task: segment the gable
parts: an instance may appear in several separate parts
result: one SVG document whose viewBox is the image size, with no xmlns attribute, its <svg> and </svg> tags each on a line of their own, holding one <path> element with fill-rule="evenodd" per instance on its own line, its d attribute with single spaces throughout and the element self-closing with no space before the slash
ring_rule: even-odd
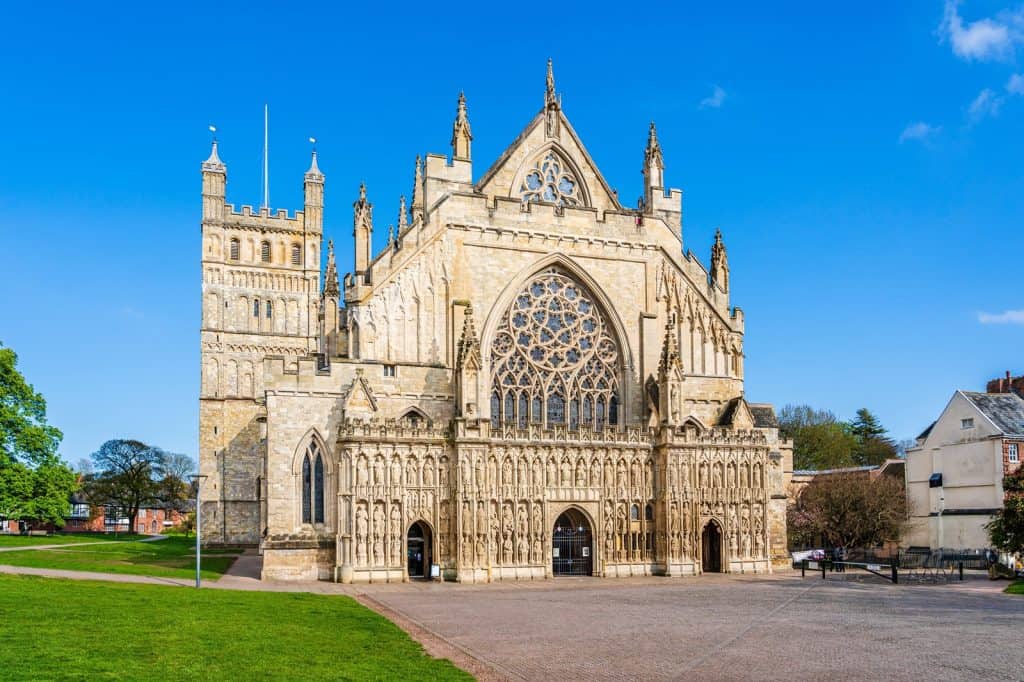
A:
<svg viewBox="0 0 1024 682">
<path fill-rule="evenodd" d="M 943 411 L 931 428 L 920 447 L 928 449 L 941 446 L 947 444 L 981 440 L 1000 433 L 982 411 L 960 391 L 956 391 Z M 969 428 L 963 428 L 963 419 L 973 419 L 973 426 Z"/>
<path fill-rule="evenodd" d="M 562 111 L 558 110 L 551 112 L 540 111 L 477 183 L 476 191 L 490 196 L 520 200 L 524 190 L 543 190 L 528 182 L 527 176 L 536 177 L 530 174 L 552 172 L 552 162 L 557 165 L 555 183 L 563 178 L 570 182 L 574 181 L 579 184 L 569 196 L 578 198 L 577 206 L 594 208 L 600 211 L 623 210 L 619 202 Z M 558 125 L 546 125 L 547 115 L 554 117 Z M 571 200 L 566 205 L 575 205 Z"/>
</svg>

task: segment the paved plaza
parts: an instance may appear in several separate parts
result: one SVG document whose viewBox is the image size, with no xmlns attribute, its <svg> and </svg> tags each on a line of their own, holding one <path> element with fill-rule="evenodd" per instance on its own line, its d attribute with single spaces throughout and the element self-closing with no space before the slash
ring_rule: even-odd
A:
<svg viewBox="0 0 1024 682">
<path fill-rule="evenodd" d="M 815 680 L 834 678 L 860 680 L 1024 680 L 1024 650 L 1019 643 L 1024 621 L 1024 599 L 999 593 L 1006 583 L 992 583 L 980 577 L 955 585 L 902 585 L 803 578 L 789 574 L 766 577 L 720 576 L 680 579 L 601 580 L 589 578 L 478 586 L 422 584 L 368 586 L 363 591 L 364 599 L 384 606 L 492 668 L 495 678 L 521 679 L 686 680 Z"/>
</svg>

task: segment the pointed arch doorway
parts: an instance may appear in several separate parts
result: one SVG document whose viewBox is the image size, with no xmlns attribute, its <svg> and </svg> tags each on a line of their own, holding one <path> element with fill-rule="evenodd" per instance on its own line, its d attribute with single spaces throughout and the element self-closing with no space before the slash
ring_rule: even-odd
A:
<svg viewBox="0 0 1024 682">
<path fill-rule="evenodd" d="M 422 521 L 418 521 L 409 528 L 407 536 L 407 574 L 409 578 L 419 578 L 424 579 L 430 577 L 430 569 L 432 561 L 431 552 L 431 535 L 430 530 Z"/>
<path fill-rule="evenodd" d="M 722 571 L 722 552 L 721 531 L 718 524 L 714 520 L 710 520 L 704 527 L 701 537 L 702 555 L 702 571 L 705 573 Z"/>
<path fill-rule="evenodd" d="M 552 537 L 552 571 L 554 576 L 592 576 L 593 560 L 592 530 L 589 522 L 582 513 L 574 509 L 569 509 L 561 514 L 555 522 Z"/>
</svg>

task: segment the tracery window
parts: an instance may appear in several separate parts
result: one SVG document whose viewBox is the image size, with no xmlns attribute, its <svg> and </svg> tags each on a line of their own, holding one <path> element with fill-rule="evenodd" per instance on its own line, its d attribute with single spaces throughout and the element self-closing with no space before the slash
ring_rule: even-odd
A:
<svg viewBox="0 0 1024 682">
<path fill-rule="evenodd" d="M 525 176 L 520 191 L 523 203 L 538 202 L 554 203 L 561 206 L 580 206 L 584 204 L 579 182 L 566 163 L 553 151 L 548 151 Z"/>
<path fill-rule="evenodd" d="M 496 428 L 501 422 L 523 427 L 529 422 L 552 426 L 601 428 L 618 423 L 620 351 L 607 322 L 590 292 L 566 273 L 556 268 L 550 268 L 533 276 L 512 302 L 496 333 L 491 349 L 491 420 Z"/>
<path fill-rule="evenodd" d="M 316 442 L 311 442 L 303 458 L 301 478 L 302 494 L 302 523 L 324 523 L 325 515 L 325 482 L 323 457 Z"/>
</svg>

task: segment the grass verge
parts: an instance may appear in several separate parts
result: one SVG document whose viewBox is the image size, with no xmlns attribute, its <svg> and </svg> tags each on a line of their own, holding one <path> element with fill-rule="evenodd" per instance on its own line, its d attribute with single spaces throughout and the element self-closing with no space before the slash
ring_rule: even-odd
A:
<svg viewBox="0 0 1024 682">
<path fill-rule="evenodd" d="M 1011 594 L 1020 595 L 1024 595 L 1024 579 L 1018 579 L 1007 587 L 1005 590 L 1006 593 Z"/>
<path fill-rule="evenodd" d="M 248 592 L 79 581 L 0 575 L 0 621 L 5 624 L 0 656 L 0 668 L 5 679 L 118 680 L 244 680 L 261 679 L 368 680 L 392 679 L 467 680 L 473 679 L 446 660 L 432 659 L 396 625 L 347 597 L 290 593 Z M 86 641 L 70 634 L 73 624 L 87 624 Z"/>
<path fill-rule="evenodd" d="M 108 543 L 79 546 L 71 545 L 57 549 L 16 551 L 0 553 L 0 564 L 31 567 L 182 578 L 194 577 L 195 561 L 194 540 L 181 537 L 170 537 L 163 540 L 147 542 L 135 541 L 119 543 Z M 204 549 L 202 556 L 202 576 L 206 579 L 216 579 L 226 572 L 236 558 L 237 550 Z"/>
<path fill-rule="evenodd" d="M 146 536 L 122 534 L 116 536 L 112 534 L 70 534 L 66 535 L 58 534 L 47 536 L 36 536 L 6 535 L 0 534 L 0 548 L 5 547 L 31 546 L 99 542 L 115 542 L 137 540 Z"/>
</svg>

